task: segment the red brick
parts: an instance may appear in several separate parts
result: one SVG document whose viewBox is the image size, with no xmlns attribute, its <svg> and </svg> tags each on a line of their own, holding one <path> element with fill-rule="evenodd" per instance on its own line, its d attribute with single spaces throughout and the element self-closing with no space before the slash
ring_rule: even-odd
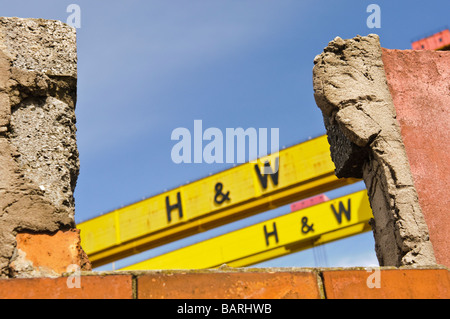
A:
<svg viewBox="0 0 450 319">
<path fill-rule="evenodd" d="M 318 299 L 321 295 L 319 289 L 317 278 L 317 274 L 313 272 L 243 272 L 229 273 L 225 272 L 217 273 L 212 272 L 210 273 L 164 273 L 146 274 L 137 278 L 137 298 L 140 299 L 295 299 L 299 298 L 306 299 Z"/>
<path fill-rule="evenodd" d="M 87 262 L 83 260 L 84 254 L 81 248 L 80 243 L 79 229 L 74 229 L 67 231 L 59 231 L 52 235 L 46 234 L 40 234 L 20 233 L 16 235 L 17 247 L 19 254 L 24 254 L 25 260 L 32 262 L 33 268 L 37 269 L 41 268 L 51 270 L 59 274 L 68 271 L 73 271 L 73 269 L 68 269 L 68 265 L 76 265 L 81 267 Z M 14 269 L 16 263 L 20 261 L 16 261 L 11 265 Z"/>
<path fill-rule="evenodd" d="M 383 61 L 389 86 L 395 107 L 404 143 L 422 210 L 429 229 L 430 239 L 433 246 L 437 263 L 450 267 L 450 215 L 448 209 L 450 202 L 450 70 L 450 52 L 383 50 Z"/>
<path fill-rule="evenodd" d="M 369 288 L 367 284 L 368 279 L 374 272 L 370 272 L 363 270 L 347 270 L 323 271 L 323 278 L 325 293 L 327 299 L 446 299 L 450 298 L 450 280 L 448 270 L 442 269 L 393 269 L 391 270 L 381 270 L 380 277 L 380 288 Z"/>
<path fill-rule="evenodd" d="M 99 276 L 94 275 L 90 276 L 80 276 L 80 288 L 68 288 L 67 281 L 71 277 L 45 278 L 32 278 L 6 279 L 0 280 L 0 299 L 129 299 L 133 298 L 132 276 L 128 275 L 117 275 Z"/>
</svg>

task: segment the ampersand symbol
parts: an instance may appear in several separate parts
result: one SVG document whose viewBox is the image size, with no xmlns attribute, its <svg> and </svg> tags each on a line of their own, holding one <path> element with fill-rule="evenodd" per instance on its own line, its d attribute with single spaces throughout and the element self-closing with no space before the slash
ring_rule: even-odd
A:
<svg viewBox="0 0 450 319">
<path fill-rule="evenodd" d="M 314 227 L 314 224 L 308 225 L 308 219 L 307 217 L 303 217 L 301 221 L 302 222 L 302 226 L 301 230 L 303 234 L 306 234 L 310 232 L 310 231 L 314 232 L 313 225 Z"/>
<path fill-rule="evenodd" d="M 226 194 L 222 193 L 223 185 L 223 184 L 219 182 L 215 185 L 215 189 L 216 193 L 214 199 L 214 201 L 218 204 L 222 204 L 224 201 L 229 200 L 230 200 L 229 195 L 230 194 L 229 190 Z"/>
</svg>

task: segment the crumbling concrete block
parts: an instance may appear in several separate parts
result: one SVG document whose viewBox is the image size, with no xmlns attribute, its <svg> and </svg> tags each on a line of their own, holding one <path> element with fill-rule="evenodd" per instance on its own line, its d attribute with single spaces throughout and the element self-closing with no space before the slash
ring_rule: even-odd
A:
<svg viewBox="0 0 450 319">
<path fill-rule="evenodd" d="M 336 167 L 336 176 L 341 177 L 349 177 L 364 178 L 374 216 L 372 224 L 376 245 L 375 249 L 381 266 L 432 265 L 436 263 L 427 225 L 422 213 L 398 123 L 396 119 L 396 112 L 387 82 L 382 56 L 382 51 L 377 34 L 364 37 L 359 36 L 345 41 L 337 36 L 314 61 L 313 76 L 314 95 L 317 105 L 322 111 L 331 147 L 331 155 Z"/>
<path fill-rule="evenodd" d="M 52 272 L 52 263 L 48 261 L 46 273 L 41 273 L 30 261 L 22 258 L 28 252 L 17 249 L 17 240 L 23 232 L 30 236 L 46 234 L 50 238 L 60 231 L 67 232 L 75 229 L 73 195 L 79 170 L 79 162 L 76 141 L 75 112 L 77 71 L 76 34 L 74 29 L 60 22 L 38 19 L 0 18 L 0 277 L 37 275 L 47 275 Z M 48 245 L 62 245 L 57 249 L 73 249 L 64 241 L 49 240 Z M 71 245 L 76 244 L 77 240 L 73 239 Z M 84 254 L 78 244 L 79 253 Z M 57 275 L 62 272 L 53 269 Z M 90 268 L 87 262 L 85 268 Z"/>
</svg>

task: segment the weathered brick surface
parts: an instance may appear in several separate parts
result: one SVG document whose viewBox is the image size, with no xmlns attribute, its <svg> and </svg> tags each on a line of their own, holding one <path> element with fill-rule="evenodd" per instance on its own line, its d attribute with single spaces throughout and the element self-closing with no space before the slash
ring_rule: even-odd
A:
<svg viewBox="0 0 450 319">
<path fill-rule="evenodd" d="M 428 225 L 430 237 L 437 263 L 450 267 L 450 216 L 447 211 L 450 204 L 450 78 L 450 52 L 416 51 L 408 50 L 404 51 L 383 49 L 382 56 L 390 91 L 393 99 L 402 136 L 422 211 Z"/>
<path fill-rule="evenodd" d="M 79 230 L 74 229 L 67 231 L 59 231 L 53 235 L 43 234 L 39 234 L 19 233 L 16 237 L 18 257 L 11 263 L 10 267 L 16 272 L 20 272 L 21 268 L 29 266 L 35 269 L 40 269 L 40 273 L 53 274 L 59 275 L 67 271 L 72 271 L 67 268 L 76 266 L 83 268 L 84 264 L 89 263 L 86 256 L 81 248 L 80 244 L 81 240 L 79 234 Z"/>
<path fill-rule="evenodd" d="M 446 299 L 450 298 L 450 282 L 448 269 L 392 269 L 392 270 L 380 270 L 380 288 L 375 287 L 369 288 L 367 282 L 371 280 L 370 276 L 375 272 L 362 270 L 323 271 L 323 276 L 326 298 L 329 299 L 429 299 Z"/>
<path fill-rule="evenodd" d="M 270 272 L 270 270 L 259 272 L 215 273 L 177 273 L 145 274 L 137 278 L 137 297 L 140 299 L 317 299 L 321 297 L 318 282 L 318 278 L 316 273 L 310 271 L 300 272 Z"/>
<path fill-rule="evenodd" d="M 4 279 L 0 280 L 0 299 L 129 299 L 133 298 L 133 293 L 132 276 L 128 275 L 120 275 L 94 276 L 80 276 L 80 288 L 68 288 L 67 281 L 73 279 L 70 277 L 46 278 L 30 278 Z"/>
</svg>

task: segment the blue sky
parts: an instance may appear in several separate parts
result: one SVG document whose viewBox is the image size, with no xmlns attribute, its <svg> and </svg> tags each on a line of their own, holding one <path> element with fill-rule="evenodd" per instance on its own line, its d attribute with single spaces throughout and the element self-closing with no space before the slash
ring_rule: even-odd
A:
<svg viewBox="0 0 450 319">
<path fill-rule="evenodd" d="M 75 194 L 77 223 L 87 219 L 230 167 L 230 164 L 174 164 L 170 156 L 174 141 L 170 140 L 171 132 L 178 127 L 193 129 L 194 120 L 201 119 L 204 127 L 216 127 L 225 132 L 225 128 L 280 128 L 280 146 L 288 146 L 325 134 L 321 114 L 313 99 L 312 74 L 313 60 L 334 37 L 350 38 L 358 35 L 379 34 L 382 46 L 391 49 L 410 49 L 412 39 L 450 24 L 450 1 L 415 1 L 247 0 L 69 1 L 1 1 L 0 16 L 11 16 L 55 19 L 66 22 L 68 4 L 75 3 L 81 7 L 81 28 L 77 29 L 78 68 L 77 135 L 81 169 Z M 377 264 L 372 233 L 367 233 L 327 245 L 314 251 L 306 251 L 263 263 L 259 266 L 364 266 Z M 220 234 L 238 227 L 288 212 L 290 208 L 280 208 L 245 221 L 217 229 L 102 268 L 110 269 Z M 368 29 L 366 7 L 373 2 L 381 7 L 381 29 Z M 329 197 L 340 196 L 365 187 L 360 183 L 349 188 L 329 193 Z"/>
</svg>

